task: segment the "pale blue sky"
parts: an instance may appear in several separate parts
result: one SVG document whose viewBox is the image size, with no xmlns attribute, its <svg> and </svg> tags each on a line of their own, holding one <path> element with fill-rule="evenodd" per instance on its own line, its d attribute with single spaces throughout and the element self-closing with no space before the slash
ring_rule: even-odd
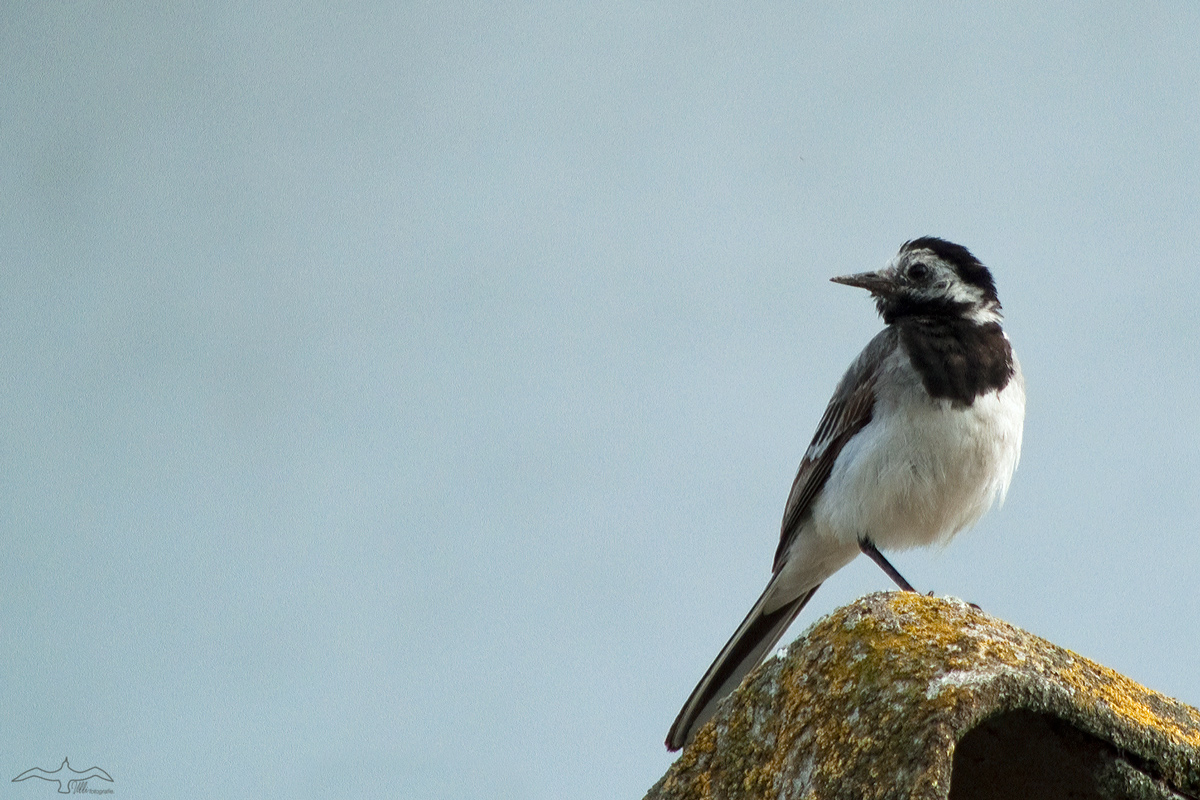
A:
<svg viewBox="0 0 1200 800">
<path fill-rule="evenodd" d="M 766 582 L 792 474 L 843 368 L 881 325 L 867 296 L 826 279 L 880 266 L 905 239 L 930 233 L 964 243 L 993 269 L 1029 389 L 1026 447 L 1006 506 L 942 551 L 899 555 L 896 564 L 920 588 L 955 595 L 1193 705 L 1200 705 L 1200 426 L 1197 421 L 1200 272 L 1200 12 L 1195 4 L 911 3 L 887 12 L 872 4 L 320 4 L 37 2 L 0 8 L 0 675 L 0 797 L 42 798 L 50 788 L 6 780 L 33 766 L 102 766 L 122 797 L 215 797 L 638 798 L 672 762 L 661 741 L 681 702 Z M 864 558 L 828 581 L 787 639 L 833 608 L 891 584 Z"/>
</svg>

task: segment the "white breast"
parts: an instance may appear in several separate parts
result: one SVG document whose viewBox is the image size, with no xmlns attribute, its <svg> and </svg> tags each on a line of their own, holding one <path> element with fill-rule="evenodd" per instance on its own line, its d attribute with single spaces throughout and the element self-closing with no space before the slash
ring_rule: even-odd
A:
<svg viewBox="0 0 1200 800">
<path fill-rule="evenodd" d="M 872 421 L 847 443 L 813 509 L 813 533 L 849 545 L 866 536 L 882 549 L 902 549 L 944 541 L 977 521 L 997 499 L 1002 500 L 1018 461 L 1022 437 L 1025 397 L 1020 367 L 1004 389 L 979 396 L 970 407 L 956 407 L 948 400 L 930 400 L 901 347 L 890 356 L 880 377 Z"/>
</svg>

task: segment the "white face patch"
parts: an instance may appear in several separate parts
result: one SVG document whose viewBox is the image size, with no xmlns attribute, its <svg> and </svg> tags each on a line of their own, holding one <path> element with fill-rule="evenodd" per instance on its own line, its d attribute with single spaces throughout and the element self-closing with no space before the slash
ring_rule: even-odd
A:
<svg viewBox="0 0 1200 800">
<path fill-rule="evenodd" d="M 1001 318 L 998 305 L 987 297 L 983 289 L 963 281 L 953 266 L 942 259 L 931 250 L 925 248 L 900 253 L 890 261 L 886 270 L 895 281 L 906 288 L 906 292 L 916 299 L 945 300 L 966 306 L 970 309 L 964 316 L 977 323 L 998 322 Z M 923 265 L 926 271 L 922 276 L 912 273 L 915 265 Z"/>
</svg>

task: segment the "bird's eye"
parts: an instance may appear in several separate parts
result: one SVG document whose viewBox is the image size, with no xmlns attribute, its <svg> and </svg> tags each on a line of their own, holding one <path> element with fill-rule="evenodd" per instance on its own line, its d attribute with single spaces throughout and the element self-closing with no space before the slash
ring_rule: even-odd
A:
<svg viewBox="0 0 1200 800">
<path fill-rule="evenodd" d="M 907 271 L 908 277 L 914 281 L 922 281 L 929 275 L 929 268 L 924 262 L 917 262 L 910 265 Z"/>
</svg>

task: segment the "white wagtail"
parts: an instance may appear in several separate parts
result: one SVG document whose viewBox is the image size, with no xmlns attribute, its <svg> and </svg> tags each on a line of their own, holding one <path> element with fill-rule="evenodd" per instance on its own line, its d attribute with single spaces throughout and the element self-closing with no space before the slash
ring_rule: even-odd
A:
<svg viewBox="0 0 1200 800">
<path fill-rule="evenodd" d="M 1019 365 L 1001 325 L 1000 305 L 991 274 L 965 247 L 931 236 L 908 241 L 883 270 L 833 278 L 835 282 L 870 290 L 886 326 L 862 351 L 841 379 L 800 465 L 787 502 L 771 578 L 763 593 L 699 682 L 670 729 L 666 742 L 670 751 L 683 747 L 751 670 L 761 662 L 823 582 L 862 552 L 871 557 L 904 591 L 913 589 L 877 548 L 900 550 L 943 542 L 975 522 L 1006 492 L 1019 457 L 1024 419 L 1024 384 Z"/>
</svg>

